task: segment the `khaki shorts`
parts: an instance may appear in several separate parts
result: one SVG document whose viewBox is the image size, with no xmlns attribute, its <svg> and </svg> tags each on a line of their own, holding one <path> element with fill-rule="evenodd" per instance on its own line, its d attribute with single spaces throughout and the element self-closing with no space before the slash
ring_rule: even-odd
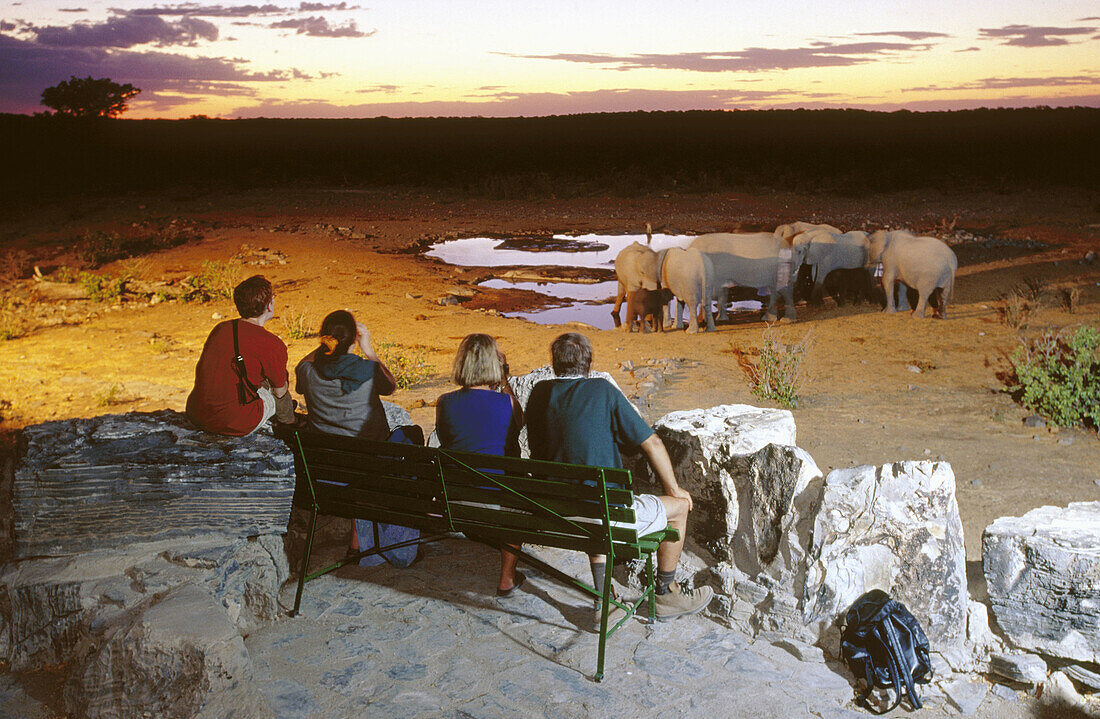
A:
<svg viewBox="0 0 1100 719">
<path fill-rule="evenodd" d="M 665 529 L 668 523 L 666 507 L 656 495 L 640 494 L 634 497 L 633 507 L 636 517 L 635 522 L 631 523 L 612 522 L 613 526 L 625 527 L 635 529 L 639 538 L 644 536 Z"/>
</svg>

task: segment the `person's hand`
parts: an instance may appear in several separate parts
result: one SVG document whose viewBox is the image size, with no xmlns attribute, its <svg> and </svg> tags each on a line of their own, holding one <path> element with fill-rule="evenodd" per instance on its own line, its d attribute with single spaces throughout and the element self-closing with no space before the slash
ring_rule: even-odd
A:
<svg viewBox="0 0 1100 719">
<path fill-rule="evenodd" d="M 362 323 L 357 321 L 356 324 L 357 338 L 357 342 L 364 355 L 369 358 L 374 355 L 370 340 L 370 333 L 366 326 Z"/>
<path fill-rule="evenodd" d="M 693 501 L 691 495 L 681 487 L 678 486 L 668 493 L 671 496 L 686 500 L 688 504 L 688 510 L 689 512 L 693 510 Z"/>
</svg>

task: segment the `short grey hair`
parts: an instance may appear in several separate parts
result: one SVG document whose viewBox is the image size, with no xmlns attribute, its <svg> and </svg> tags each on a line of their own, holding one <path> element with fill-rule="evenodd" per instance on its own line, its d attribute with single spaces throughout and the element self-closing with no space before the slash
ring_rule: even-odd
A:
<svg viewBox="0 0 1100 719">
<path fill-rule="evenodd" d="M 571 333 L 561 335 L 555 339 L 551 346 L 552 366 L 555 375 L 560 376 L 574 375 L 587 376 L 591 368 L 592 358 L 592 347 L 588 338 L 580 333 Z"/>
<path fill-rule="evenodd" d="M 462 387 L 472 387 L 482 385 L 494 386 L 500 383 L 504 377 L 503 369 L 495 340 L 489 334 L 468 334 L 460 344 L 454 360 L 452 375 L 453 382 Z"/>
</svg>

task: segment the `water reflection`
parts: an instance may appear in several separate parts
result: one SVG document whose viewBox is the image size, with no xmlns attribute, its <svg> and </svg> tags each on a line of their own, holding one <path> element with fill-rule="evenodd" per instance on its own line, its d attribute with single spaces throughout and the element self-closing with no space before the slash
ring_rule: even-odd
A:
<svg viewBox="0 0 1100 719">
<path fill-rule="evenodd" d="M 613 270 L 615 258 L 622 249 L 634 242 L 646 244 L 646 235 L 603 235 L 589 234 L 572 237 L 555 235 L 552 239 L 530 243 L 483 237 L 467 238 L 442 242 L 431 246 L 425 255 L 455 266 L 490 267 L 512 266 L 537 267 L 577 267 Z M 564 302 L 555 302 L 551 306 L 529 311 L 502 313 L 506 317 L 519 317 L 541 324 L 563 324 L 578 322 L 600 329 L 613 329 L 615 325 L 611 312 L 617 287 L 616 280 L 595 283 L 524 281 L 515 282 L 495 277 L 478 284 L 485 288 L 529 290 Z M 656 251 L 676 247 L 687 247 L 695 237 L 686 235 L 653 235 L 649 246 Z M 731 311 L 759 311 L 762 306 L 759 301 L 732 302 Z M 543 251 L 537 249 L 540 245 L 571 248 Z"/>
</svg>

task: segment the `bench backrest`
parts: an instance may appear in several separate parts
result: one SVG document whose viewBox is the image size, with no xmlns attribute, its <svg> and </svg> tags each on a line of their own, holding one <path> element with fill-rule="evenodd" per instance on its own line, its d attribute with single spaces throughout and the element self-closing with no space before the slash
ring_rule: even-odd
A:
<svg viewBox="0 0 1100 719">
<path fill-rule="evenodd" d="M 637 532 L 611 523 L 634 521 L 630 474 L 628 470 L 585 466 L 462 452 L 300 431 L 294 441 L 308 489 L 305 499 L 312 499 L 321 513 L 415 527 L 425 531 L 460 532 L 475 537 L 516 544 L 528 542 L 626 559 L 639 557 Z M 608 547 L 609 536 L 615 545 Z"/>
</svg>

